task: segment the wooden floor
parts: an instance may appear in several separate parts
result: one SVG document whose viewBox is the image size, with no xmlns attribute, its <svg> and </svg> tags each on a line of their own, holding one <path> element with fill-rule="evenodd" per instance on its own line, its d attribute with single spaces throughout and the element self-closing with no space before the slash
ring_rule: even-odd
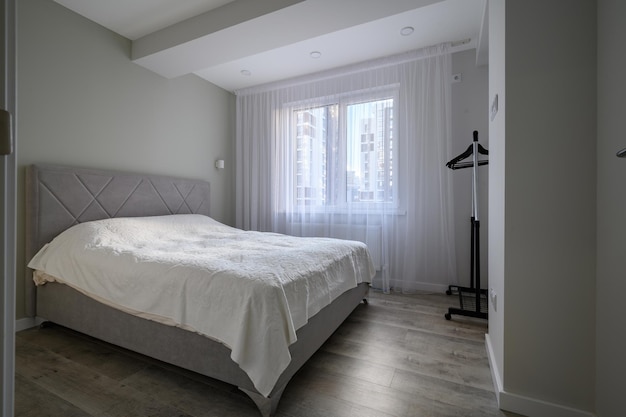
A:
<svg viewBox="0 0 626 417">
<path fill-rule="evenodd" d="M 485 349 L 486 321 L 456 316 L 450 321 L 443 319 L 448 306 L 455 306 L 455 297 L 441 294 L 385 295 L 372 291 L 369 305 L 361 305 L 289 383 L 278 407 L 277 417 L 379 417 L 515 416 L 498 410 Z M 91 416 L 141 417 L 260 416 L 254 403 L 236 388 L 193 373 L 169 366 L 57 326 L 25 330 L 16 335 L 16 416 L 59 416 L 68 417 Z"/>
</svg>

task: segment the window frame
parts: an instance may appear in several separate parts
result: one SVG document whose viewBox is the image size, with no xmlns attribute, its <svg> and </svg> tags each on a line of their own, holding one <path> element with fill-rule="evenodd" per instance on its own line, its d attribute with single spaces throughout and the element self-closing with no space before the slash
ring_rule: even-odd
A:
<svg viewBox="0 0 626 417">
<path fill-rule="evenodd" d="M 343 94 L 304 100 L 287 104 L 282 107 L 288 112 L 286 131 L 290 133 L 287 140 L 293 143 L 293 179 L 291 189 L 287 193 L 291 201 L 290 206 L 301 208 L 305 207 L 308 211 L 322 213 L 369 212 L 373 210 L 398 210 L 400 206 L 400 197 L 398 193 L 398 178 L 402 168 L 398 157 L 400 148 L 398 130 L 399 101 L 400 91 L 399 85 L 395 84 L 379 87 L 374 89 L 351 92 Z M 392 116 L 392 143 L 388 150 L 391 154 L 390 158 L 385 156 L 386 161 L 390 160 L 392 165 L 386 169 L 392 174 L 390 190 L 393 196 L 393 201 L 365 201 L 349 202 L 347 194 L 348 168 L 348 157 L 347 112 L 348 106 L 368 102 L 382 101 L 390 99 L 393 101 Z M 340 166 L 342 189 L 339 194 L 343 196 L 343 201 L 331 201 L 325 200 L 324 204 L 303 205 L 297 202 L 298 193 L 297 156 L 298 148 L 296 144 L 298 127 L 297 113 L 305 110 L 332 106 L 337 104 L 338 116 L 338 143 L 340 147 L 338 154 Z M 327 152 L 325 170 L 328 175 L 329 156 Z M 328 179 L 326 179 L 326 189 L 328 189 Z M 370 192 L 377 193 L 377 189 Z M 376 160 L 370 163 L 377 164 Z M 376 177 L 374 181 L 379 181 Z"/>
</svg>

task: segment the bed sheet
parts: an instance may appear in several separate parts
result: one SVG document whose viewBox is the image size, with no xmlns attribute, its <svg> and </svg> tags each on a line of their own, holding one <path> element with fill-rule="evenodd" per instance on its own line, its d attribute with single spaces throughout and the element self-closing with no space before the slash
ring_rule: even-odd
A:
<svg viewBox="0 0 626 417">
<path fill-rule="evenodd" d="M 310 318 L 344 292 L 363 282 L 371 282 L 375 271 L 366 245 L 360 242 L 323 238 L 301 238 L 272 233 L 245 231 L 224 225 L 207 216 L 191 214 L 147 217 L 107 219 L 78 224 L 63 232 L 39 251 L 28 265 L 35 270 L 34 278 L 37 286 L 49 281 L 61 282 L 101 302 L 139 316 L 200 333 L 224 344 L 231 349 L 231 357 L 248 375 L 260 394 L 268 396 L 278 378 L 290 361 L 289 346 L 296 341 L 296 330 L 305 325 Z"/>
</svg>

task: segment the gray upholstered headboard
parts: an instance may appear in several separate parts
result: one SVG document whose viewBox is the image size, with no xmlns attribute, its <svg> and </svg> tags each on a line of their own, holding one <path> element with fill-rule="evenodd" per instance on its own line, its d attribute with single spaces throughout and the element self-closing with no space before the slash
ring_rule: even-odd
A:
<svg viewBox="0 0 626 417">
<path fill-rule="evenodd" d="M 64 230 L 76 224 L 87 221 L 118 217 L 129 217 L 193 213 L 209 215 L 210 184 L 204 181 L 151 175 L 147 175 L 49 165 L 33 165 L 27 168 L 26 183 L 26 245 L 25 254 L 27 263 L 42 246 Z M 27 313 L 31 316 L 35 314 L 35 290 L 32 280 L 31 271 L 27 269 L 26 302 Z"/>
</svg>

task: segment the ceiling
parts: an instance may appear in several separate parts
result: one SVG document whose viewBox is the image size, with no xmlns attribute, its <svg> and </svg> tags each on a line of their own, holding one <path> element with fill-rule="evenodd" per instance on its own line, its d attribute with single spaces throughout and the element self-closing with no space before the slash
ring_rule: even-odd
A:
<svg viewBox="0 0 626 417">
<path fill-rule="evenodd" d="M 132 41 L 131 60 L 169 79 L 192 73 L 230 91 L 290 78 L 417 49 L 445 42 L 453 42 L 455 50 L 476 48 L 478 65 L 486 63 L 487 50 L 486 39 L 486 0 L 188 0 L 54 0 L 60 4 Z M 409 35 L 403 36 L 401 30 L 408 27 L 413 29 Z M 315 59 L 311 52 L 320 53 Z"/>
</svg>

